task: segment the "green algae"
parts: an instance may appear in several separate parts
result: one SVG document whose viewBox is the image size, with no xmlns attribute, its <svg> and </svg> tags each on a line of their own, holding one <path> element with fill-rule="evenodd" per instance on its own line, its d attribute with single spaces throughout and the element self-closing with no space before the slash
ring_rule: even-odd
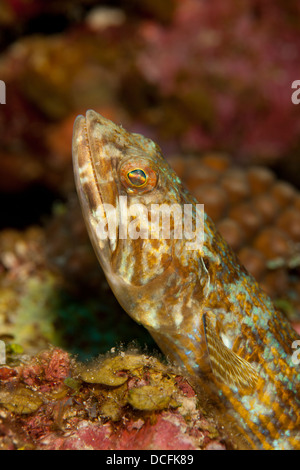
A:
<svg viewBox="0 0 300 470">
<path fill-rule="evenodd" d="M 10 412 L 17 414 L 29 414 L 37 411 L 39 407 L 44 403 L 39 394 L 21 385 L 12 389 L 5 388 L 0 391 L 0 405 Z"/>
<path fill-rule="evenodd" d="M 49 343 L 57 345 L 62 343 L 62 338 L 60 333 L 55 326 L 56 317 L 55 312 L 57 308 L 58 302 L 57 288 L 58 284 L 54 275 L 47 272 L 41 277 L 32 277 L 28 278 L 24 287 L 24 294 L 20 296 L 19 304 L 14 315 L 15 319 L 13 331 L 15 343 L 22 345 L 23 349 L 27 351 L 32 350 L 36 352 L 44 347 Z"/>
<path fill-rule="evenodd" d="M 129 390 L 128 397 L 128 403 L 134 408 L 138 410 L 149 411 L 156 411 L 166 409 L 171 406 L 176 407 L 181 406 L 177 402 L 172 396 L 172 392 L 174 392 L 174 388 L 167 384 L 162 383 L 159 385 L 146 385 L 141 387 L 137 387 Z"/>
<path fill-rule="evenodd" d="M 64 380 L 64 384 L 68 387 L 73 390 L 74 394 L 76 394 L 79 390 L 81 386 L 81 381 L 72 377 L 68 377 Z"/>
<path fill-rule="evenodd" d="M 96 383 L 109 386 L 119 386 L 125 383 L 128 379 L 128 373 L 135 374 L 133 373 L 142 368 L 148 363 L 144 356 L 130 354 L 126 354 L 106 359 L 100 364 L 96 363 L 89 367 L 84 367 L 80 373 L 80 376 L 83 381 L 90 383 Z"/>
<path fill-rule="evenodd" d="M 6 353 L 12 355 L 19 355 L 24 353 L 24 348 L 19 344 L 15 343 L 11 343 L 6 345 Z"/>
<path fill-rule="evenodd" d="M 181 405 L 176 399 L 178 388 L 175 382 L 175 376 L 168 374 L 166 367 L 155 358 L 143 355 L 128 353 L 122 353 L 114 357 L 109 357 L 101 362 L 95 362 L 88 366 L 81 364 L 79 374 L 80 379 L 89 384 L 97 384 L 101 387 L 97 389 L 99 394 L 99 412 L 101 416 L 109 418 L 116 422 L 122 415 L 121 409 L 126 405 L 130 405 L 133 409 L 146 412 L 157 411 L 173 407 L 177 407 Z"/>
<path fill-rule="evenodd" d="M 69 292 L 60 277 L 48 270 L 44 270 L 24 280 L 7 283 L 0 288 L 0 337 L 4 339 L 6 343 L 10 343 L 10 354 L 20 354 L 15 349 L 21 348 L 26 353 L 34 354 L 45 348 L 50 344 L 61 347 L 78 356 L 80 360 L 85 360 L 105 352 L 120 342 L 132 341 L 132 336 L 140 338 L 141 344 L 148 344 L 154 349 L 155 345 L 144 328 L 139 326 L 124 314 L 121 321 L 115 322 L 122 313 L 114 298 L 112 304 L 106 305 L 104 300 L 90 296 L 87 300 L 79 298 Z"/>
<path fill-rule="evenodd" d="M 110 386 L 116 386 L 116 387 L 121 385 L 127 381 L 128 377 L 127 375 L 115 375 L 120 371 L 111 370 L 109 364 L 105 364 L 101 367 L 93 367 L 85 369 L 81 372 L 80 376 L 82 380 L 88 383 L 92 383 Z"/>
<path fill-rule="evenodd" d="M 103 395 L 103 399 L 104 401 L 100 404 L 99 411 L 100 416 L 111 419 L 113 421 L 117 421 L 121 419 L 124 414 L 124 410 L 123 408 L 128 402 L 128 394 L 127 385 L 126 383 L 118 387 L 110 390 L 102 391 Z"/>
</svg>

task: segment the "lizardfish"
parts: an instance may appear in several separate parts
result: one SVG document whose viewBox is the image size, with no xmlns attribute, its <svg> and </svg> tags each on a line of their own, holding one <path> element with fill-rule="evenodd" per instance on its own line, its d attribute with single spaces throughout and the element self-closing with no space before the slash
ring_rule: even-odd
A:
<svg viewBox="0 0 300 470">
<path fill-rule="evenodd" d="M 76 186 L 90 239 L 109 284 L 120 304 L 131 317 L 146 328 L 169 359 L 185 369 L 190 376 L 195 377 L 219 399 L 246 438 L 250 447 L 270 449 L 300 449 L 300 369 L 294 349 L 300 339 L 285 317 L 275 309 L 271 301 L 241 264 L 205 213 L 200 217 L 199 203 L 184 187 L 180 180 L 163 157 L 160 148 L 151 140 L 139 134 L 131 133 L 90 109 L 85 116 L 78 116 L 74 124 L 73 145 L 73 158 Z M 169 211 L 170 206 L 182 209 L 181 218 L 189 206 L 192 223 L 189 230 L 176 232 L 179 212 Z M 190 246 L 192 229 L 195 235 L 199 234 L 199 245 Z M 169 227 L 165 226 L 165 214 L 169 215 Z M 161 236 L 167 227 L 169 236 Z M 124 221 L 125 212 L 131 216 Z M 198 215 L 200 221 L 197 233 Z"/>
</svg>

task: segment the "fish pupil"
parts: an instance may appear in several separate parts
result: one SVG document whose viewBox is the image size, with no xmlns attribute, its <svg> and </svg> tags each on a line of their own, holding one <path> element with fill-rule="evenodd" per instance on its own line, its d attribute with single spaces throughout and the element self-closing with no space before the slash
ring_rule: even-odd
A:
<svg viewBox="0 0 300 470">
<path fill-rule="evenodd" d="M 146 182 L 147 180 L 147 176 L 145 172 L 141 169 L 137 169 L 130 171 L 127 175 L 128 179 L 133 186 L 139 187 L 143 186 Z"/>
</svg>

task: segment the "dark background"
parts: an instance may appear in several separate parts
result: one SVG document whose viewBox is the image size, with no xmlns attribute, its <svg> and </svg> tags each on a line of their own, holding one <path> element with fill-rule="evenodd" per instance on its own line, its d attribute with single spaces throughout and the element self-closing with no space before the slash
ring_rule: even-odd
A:
<svg viewBox="0 0 300 470">
<path fill-rule="evenodd" d="M 291 83 L 299 78 L 300 46 L 300 6 L 296 0 L 226 2 L 193 0 L 145 0 L 83 1 L 0 0 L 0 79 L 5 81 L 7 88 L 6 105 L 0 106 L 0 176 L 1 226 L 24 227 L 40 220 L 41 215 L 50 213 L 54 200 L 64 199 L 72 187 L 71 162 L 71 131 L 75 116 L 91 107 L 129 128 L 157 139 L 167 154 L 200 154 L 209 150 L 226 152 L 232 159 L 243 165 L 253 163 L 272 167 L 281 177 L 299 186 L 299 108 L 291 102 Z"/>
</svg>

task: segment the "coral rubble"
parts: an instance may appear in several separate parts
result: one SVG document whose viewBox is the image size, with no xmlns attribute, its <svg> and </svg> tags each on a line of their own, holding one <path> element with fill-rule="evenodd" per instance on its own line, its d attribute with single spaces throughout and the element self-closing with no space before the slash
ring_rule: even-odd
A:
<svg viewBox="0 0 300 470">
<path fill-rule="evenodd" d="M 31 358 L 18 356 L 19 365 L 0 367 L 0 449 L 30 449 L 65 450 L 69 449 L 126 450 L 142 449 L 171 450 L 193 450 L 209 448 L 226 449 L 226 440 L 212 419 L 204 416 L 197 407 L 196 393 L 186 380 L 153 357 L 139 354 L 135 351 L 117 354 L 100 359 L 92 364 L 79 364 L 61 349 L 54 348 L 46 350 Z"/>
</svg>

